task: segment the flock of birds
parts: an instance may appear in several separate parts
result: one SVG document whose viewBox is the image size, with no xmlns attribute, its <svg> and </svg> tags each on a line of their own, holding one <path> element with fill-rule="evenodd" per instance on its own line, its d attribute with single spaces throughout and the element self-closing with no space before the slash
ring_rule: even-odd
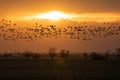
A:
<svg viewBox="0 0 120 80">
<path fill-rule="evenodd" d="M 8 20 L 2 19 L 0 22 L 0 38 L 4 40 L 13 40 L 15 41 L 21 39 L 29 41 L 34 41 L 39 39 L 48 38 L 62 39 L 63 38 L 77 39 L 84 40 L 91 40 L 95 38 L 104 38 L 120 35 L 120 24 L 116 22 L 115 24 L 115 22 L 111 23 L 112 22 L 106 23 L 104 23 L 100 26 L 93 25 L 89 25 L 86 23 L 83 24 L 85 25 L 75 26 L 70 26 L 62 27 L 64 26 L 59 27 L 55 25 L 50 25 L 44 26 L 38 23 L 34 23 L 36 24 L 32 27 L 27 26 L 29 27 L 24 26 L 26 27 L 19 27 L 15 26 L 18 25 L 10 20 Z"/>
</svg>

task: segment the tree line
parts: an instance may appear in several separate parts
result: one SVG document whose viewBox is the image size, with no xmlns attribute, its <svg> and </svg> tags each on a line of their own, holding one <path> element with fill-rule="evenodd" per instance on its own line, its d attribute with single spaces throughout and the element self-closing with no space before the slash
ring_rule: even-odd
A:
<svg viewBox="0 0 120 80">
<path fill-rule="evenodd" d="M 112 53 L 108 51 L 103 53 L 93 52 L 89 53 L 85 52 L 83 53 L 79 53 L 77 56 L 79 56 L 79 58 L 82 58 L 84 60 L 103 60 L 116 59 L 120 59 L 120 48 L 116 48 L 114 53 Z M 17 52 L 13 53 L 5 52 L 0 54 L 0 58 L 1 60 L 14 59 L 18 59 L 33 60 L 38 60 L 43 56 L 41 55 L 45 55 L 43 54 L 33 52 L 25 51 L 23 52 Z M 72 54 L 69 50 L 62 49 L 60 52 L 56 52 L 56 48 L 52 47 L 50 47 L 48 52 L 47 55 L 51 60 L 54 60 L 56 58 L 61 58 L 65 59 L 69 58 L 70 59 L 69 55 L 70 56 L 74 56 L 72 57 L 76 56 L 73 52 Z"/>
</svg>

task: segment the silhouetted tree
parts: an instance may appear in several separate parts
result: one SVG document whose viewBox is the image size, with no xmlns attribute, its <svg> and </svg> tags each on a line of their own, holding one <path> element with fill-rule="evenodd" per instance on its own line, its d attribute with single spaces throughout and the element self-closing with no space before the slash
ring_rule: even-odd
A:
<svg viewBox="0 0 120 80">
<path fill-rule="evenodd" d="M 94 60 L 105 60 L 105 58 L 101 55 L 94 52 L 93 51 L 90 55 L 91 59 Z"/>
<path fill-rule="evenodd" d="M 83 53 L 82 55 L 84 59 L 87 59 L 88 58 L 88 54 L 87 53 Z"/>
<path fill-rule="evenodd" d="M 41 55 L 37 53 L 33 53 L 32 56 L 33 59 L 39 59 Z"/>
<path fill-rule="evenodd" d="M 120 60 L 120 48 L 117 48 L 116 51 L 117 56 Z"/>
<path fill-rule="evenodd" d="M 26 59 L 30 59 L 32 54 L 30 53 L 32 52 L 25 51 L 24 53 L 23 51 L 23 55 Z"/>
<path fill-rule="evenodd" d="M 58 54 L 62 57 L 65 58 L 67 58 L 70 52 L 69 50 L 63 50 L 65 49 L 61 50 L 62 51 Z"/>
<path fill-rule="evenodd" d="M 120 57 L 120 48 L 117 48 L 116 51 L 118 57 Z"/>
<path fill-rule="evenodd" d="M 7 59 L 9 55 L 6 53 L 4 53 L 3 56 L 4 59 Z"/>
<path fill-rule="evenodd" d="M 57 55 L 56 50 L 56 48 L 52 47 L 50 47 L 49 50 L 49 55 L 51 58 L 52 59 Z"/>
<path fill-rule="evenodd" d="M 108 50 L 105 54 L 105 59 L 108 59 L 110 56 L 110 50 Z"/>
<path fill-rule="evenodd" d="M 7 57 L 9 56 L 7 51 L 3 54 L 3 58 L 5 59 L 9 58 Z"/>
</svg>

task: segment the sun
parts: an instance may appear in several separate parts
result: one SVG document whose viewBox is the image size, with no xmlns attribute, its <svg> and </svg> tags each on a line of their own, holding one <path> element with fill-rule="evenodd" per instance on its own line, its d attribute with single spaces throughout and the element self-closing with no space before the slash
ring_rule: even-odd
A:
<svg viewBox="0 0 120 80">
<path fill-rule="evenodd" d="M 41 19 L 54 20 L 66 19 L 71 18 L 71 16 L 62 12 L 58 11 L 53 11 L 46 13 L 36 16 Z"/>
</svg>

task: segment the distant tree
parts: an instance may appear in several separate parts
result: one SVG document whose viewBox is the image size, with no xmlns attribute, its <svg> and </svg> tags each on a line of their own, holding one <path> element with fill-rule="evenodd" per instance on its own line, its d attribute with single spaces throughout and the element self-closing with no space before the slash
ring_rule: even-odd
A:
<svg viewBox="0 0 120 80">
<path fill-rule="evenodd" d="M 49 55 L 51 58 L 52 59 L 57 55 L 56 50 L 56 48 L 52 47 L 50 47 L 49 50 Z"/>
<path fill-rule="evenodd" d="M 116 51 L 118 57 L 120 57 L 120 48 L 117 48 Z"/>
<path fill-rule="evenodd" d="M 23 55 L 26 59 L 30 59 L 32 55 L 31 52 L 25 51 L 24 53 L 23 51 Z"/>
<path fill-rule="evenodd" d="M 4 59 L 8 58 L 9 55 L 6 53 L 4 53 L 3 56 Z"/>
<path fill-rule="evenodd" d="M 110 50 L 108 50 L 105 54 L 105 57 L 107 60 L 110 56 Z"/>
<path fill-rule="evenodd" d="M 5 59 L 9 57 L 7 56 L 9 56 L 7 50 L 3 55 L 4 60 Z"/>
<path fill-rule="evenodd" d="M 63 50 L 65 49 L 61 50 L 62 51 L 58 54 L 62 57 L 65 58 L 67 58 L 70 52 L 69 50 Z"/>
<path fill-rule="evenodd" d="M 88 54 L 87 53 L 83 53 L 82 55 L 84 59 L 87 59 L 88 58 Z"/>
<path fill-rule="evenodd" d="M 93 51 L 90 55 L 91 59 L 94 60 L 104 60 L 105 58 L 101 55 L 94 52 Z"/>
<path fill-rule="evenodd" d="M 33 53 L 35 54 L 32 54 L 32 58 L 35 59 L 39 59 L 41 55 L 37 53 Z"/>
</svg>

